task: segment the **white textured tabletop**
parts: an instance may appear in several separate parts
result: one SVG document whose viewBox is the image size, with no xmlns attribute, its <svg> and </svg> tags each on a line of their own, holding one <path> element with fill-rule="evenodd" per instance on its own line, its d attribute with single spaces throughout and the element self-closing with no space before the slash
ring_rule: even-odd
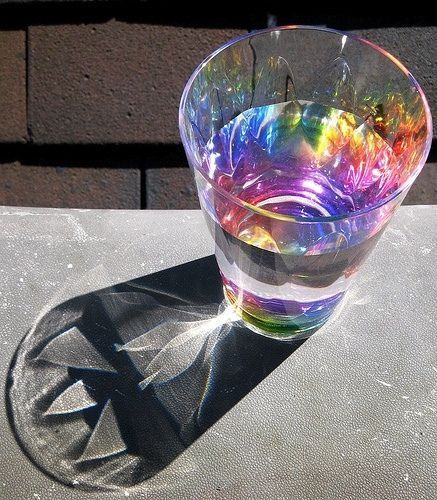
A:
<svg viewBox="0 0 437 500">
<path fill-rule="evenodd" d="M 62 484 L 46 474 L 26 457 L 16 440 L 21 438 L 6 410 L 10 405 L 6 381 L 13 356 L 26 333 L 57 305 L 95 291 L 169 269 L 213 254 L 213 245 L 199 211 L 103 211 L 0 208 L 0 374 L 7 400 L 0 411 L 0 498 L 28 499 L 113 498 L 268 498 L 431 499 L 437 492 L 437 257 L 436 206 L 403 207 L 389 226 L 352 288 L 340 313 L 295 351 L 200 436 L 155 473 L 135 486 L 106 492 L 88 492 Z M 195 274 L 186 279 L 195 288 Z"/>
</svg>

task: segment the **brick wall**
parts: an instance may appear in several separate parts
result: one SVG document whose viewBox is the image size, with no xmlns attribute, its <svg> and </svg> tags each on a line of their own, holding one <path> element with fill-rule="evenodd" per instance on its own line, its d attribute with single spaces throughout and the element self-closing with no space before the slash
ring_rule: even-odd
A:
<svg viewBox="0 0 437 500">
<path fill-rule="evenodd" d="M 181 13 L 157 2 L 87 1 L 82 3 L 63 0 L 47 2 L 0 1 L 0 204 L 12 205 L 99 208 L 193 208 L 199 205 L 180 141 L 177 125 L 177 108 L 184 84 L 196 65 L 215 48 L 236 35 L 272 24 L 322 24 L 359 33 L 382 46 L 404 61 L 421 83 L 430 102 L 433 114 L 437 117 L 437 91 L 435 73 L 437 62 L 437 29 L 425 14 L 403 18 L 392 16 L 384 18 L 302 14 L 291 8 L 269 5 L 270 13 L 254 7 L 250 13 L 212 15 L 187 8 Z M 437 203 L 437 159 L 434 147 L 427 164 L 407 199 L 407 203 Z"/>
</svg>

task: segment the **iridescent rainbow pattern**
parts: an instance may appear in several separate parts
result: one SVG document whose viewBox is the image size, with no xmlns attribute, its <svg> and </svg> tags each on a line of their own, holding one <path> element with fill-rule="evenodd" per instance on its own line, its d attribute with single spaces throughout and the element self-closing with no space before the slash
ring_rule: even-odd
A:
<svg viewBox="0 0 437 500">
<path fill-rule="evenodd" d="M 225 232 L 235 237 L 239 244 L 217 253 L 226 295 L 246 321 L 262 331 L 279 336 L 307 331 L 325 322 L 342 298 L 352 276 L 377 241 L 377 237 L 392 213 L 394 207 L 354 219 L 341 218 L 376 205 L 394 193 L 405 181 L 410 165 L 401 159 L 407 149 L 413 147 L 422 132 L 413 130 L 407 134 L 404 127 L 399 127 L 399 134 L 391 138 L 393 147 L 387 142 L 388 126 L 377 113 L 364 120 L 351 113 L 311 102 L 294 101 L 249 109 L 236 117 L 211 138 L 207 145 L 202 174 L 232 196 L 262 210 L 258 212 L 248 211 L 244 205 L 230 203 L 207 184 L 201 192 L 202 204 Z M 289 270 L 286 291 L 275 280 L 267 285 L 260 277 L 259 258 L 251 256 L 249 266 L 239 262 L 239 254 L 254 253 L 249 248 L 243 249 L 244 244 L 277 254 Z M 266 218 L 264 211 L 287 217 L 292 216 L 313 221 L 321 218 L 321 223 L 301 224 L 272 223 L 272 218 Z M 325 263 L 321 265 L 308 264 L 310 257 L 322 255 Z M 340 218 L 329 223 L 322 221 L 326 217 Z M 248 276 L 247 267 L 251 269 L 252 277 Z"/>
<path fill-rule="evenodd" d="M 423 141 L 426 127 L 423 120 L 408 119 L 399 123 L 396 136 L 391 132 L 393 117 L 391 111 L 385 119 L 378 111 L 385 108 L 377 104 L 375 111 L 365 121 L 352 113 L 311 102 L 300 102 L 296 101 L 253 108 L 242 113 L 226 125 L 208 141 L 202 168 L 206 176 L 231 195 L 253 206 L 282 215 L 312 218 L 316 217 L 345 216 L 379 204 L 396 191 L 408 178 L 415 165 L 417 144 Z M 221 220 L 230 233 L 240 237 L 230 225 L 241 222 L 228 215 Z M 280 243 L 271 240 L 272 249 L 288 252 Z M 390 101 L 400 114 L 402 106 L 392 95 Z M 408 122 L 414 123 L 415 127 L 408 127 Z"/>
<path fill-rule="evenodd" d="M 189 159 L 195 170 L 200 200 L 216 243 L 216 256 L 222 274 L 226 296 L 247 322 L 266 334 L 286 338 L 311 330 L 324 323 L 344 295 L 352 278 L 378 239 L 424 162 L 430 143 L 430 119 L 423 94 L 412 77 L 393 57 L 365 42 L 334 32 L 290 27 L 248 36 L 218 52 L 200 67 L 182 101 L 182 135 Z M 320 54 L 309 43 L 318 36 L 320 48 L 325 41 L 331 50 Z M 302 61 L 314 61 L 317 73 Z"/>
</svg>

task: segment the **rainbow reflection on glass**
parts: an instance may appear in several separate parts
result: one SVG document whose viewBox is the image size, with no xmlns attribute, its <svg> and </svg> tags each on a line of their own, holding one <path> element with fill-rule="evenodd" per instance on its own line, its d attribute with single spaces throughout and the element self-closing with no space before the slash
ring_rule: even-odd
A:
<svg viewBox="0 0 437 500">
<path fill-rule="evenodd" d="M 183 93 L 180 109 L 180 131 L 189 162 L 194 172 L 200 201 L 209 228 L 216 242 L 216 256 L 223 280 L 225 296 L 249 327 L 265 335 L 285 339 L 307 336 L 327 320 L 343 297 L 361 264 L 373 248 L 423 166 L 430 148 L 432 131 L 430 112 L 421 89 L 409 72 L 392 56 L 369 42 L 332 30 L 308 27 L 285 27 L 251 33 L 230 42 L 207 58 L 194 72 Z"/>
</svg>

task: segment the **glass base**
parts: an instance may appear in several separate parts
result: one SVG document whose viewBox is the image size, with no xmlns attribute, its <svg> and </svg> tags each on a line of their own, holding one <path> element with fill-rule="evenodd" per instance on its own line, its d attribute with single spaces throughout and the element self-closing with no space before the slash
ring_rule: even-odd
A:
<svg viewBox="0 0 437 500">
<path fill-rule="evenodd" d="M 292 318 L 288 318 L 284 321 L 278 322 L 267 321 L 253 315 L 240 307 L 237 302 L 235 295 L 229 291 L 225 285 L 223 288 L 225 300 L 229 304 L 242 320 L 246 327 L 256 333 L 274 339 L 287 342 L 304 339 L 309 337 L 319 329 L 330 317 L 326 317 L 321 321 L 312 323 L 305 326 L 304 328 L 294 323 Z"/>
</svg>

